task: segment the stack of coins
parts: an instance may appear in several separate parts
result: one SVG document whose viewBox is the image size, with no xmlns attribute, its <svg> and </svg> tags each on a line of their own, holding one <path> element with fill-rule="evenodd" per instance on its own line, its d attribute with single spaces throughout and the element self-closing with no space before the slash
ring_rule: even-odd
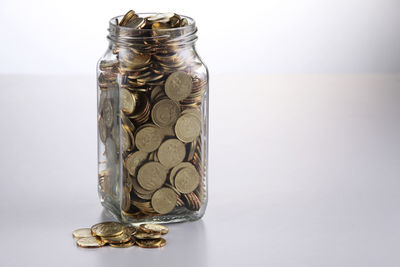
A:
<svg viewBox="0 0 400 267">
<path fill-rule="evenodd" d="M 108 245 L 117 248 L 127 248 L 136 245 L 145 248 L 158 248 L 166 245 L 166 240 L 160 236 L 168 233 L 168 229 L 166 226 L 154 224 L 143 224 L 137 228 L 133 226 L 126 226 L 117 222 L 103 222 L 92 226 L 91 228 L 83 228 L 75 230 L 72 235 L 76 240 L 77 246 L 85 248 L 96 248 Z"/>
<path fill-rule="evenodd" d="M 123 214 L 137 219 L 168 214 L 199 211 L 205 198 L 205 162 L 203 162 L 205 121 L 203 117 L 202 101 L 207 88 L 207 76 L 204 66 L 197 56 L 193 48 L 180 40 L 185 33 L 185 28 L 188 24 L 187 20 L 174 13 L 158 14 L 143 18 L 131 10 L 118 23 L 121 34 L 125 31 L 132 37 L 130 46 L 118 41 L 112 48 L 115 58 L 100 61 L 99 68 L 98 85 L 100 89 L 98 123 L 100 140 L 105 146 L 105 155 L 108 167 L 113 169 L 121 158 L 122 170 L 122 183 L 120 203 Z M 111 175 L 106 176 L 102 174 L 100 181 L 107 190 L 105 178 L 113 179 Z"/>
</svg>

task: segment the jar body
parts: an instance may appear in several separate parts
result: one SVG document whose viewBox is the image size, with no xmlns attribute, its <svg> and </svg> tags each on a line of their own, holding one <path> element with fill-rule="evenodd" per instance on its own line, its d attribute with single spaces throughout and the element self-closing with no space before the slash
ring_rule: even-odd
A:
<svg viewBox="0 0 400 267">
<path fill-rule="evenodd" d="M 196 220 L 203 216 L 207 205 L 208 106 L 208 70 L 200 59 L 193 44 L 183 44 L 163 45 L 158 39 L 153 43 L 144 38 L 140 44 L 122 44 L 111 40 L 108 49 L 97 65 L 98 103 L 98 191 L 101 203 L 114 217 L 125 223 L 135 223 L 152 222 L 163 223 Z"/>
</svg>

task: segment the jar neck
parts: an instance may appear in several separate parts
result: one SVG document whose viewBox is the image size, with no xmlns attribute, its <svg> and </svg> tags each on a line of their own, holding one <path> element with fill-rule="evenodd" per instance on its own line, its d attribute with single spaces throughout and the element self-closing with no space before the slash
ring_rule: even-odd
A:
<svg viewBox="0 0 400 267">
<path fill-rule="evenodd" d="M 119 26 L 116 21 L 120 21 L 122 16 L 116 17 L 110 20 L 109 27 L 109 35 L 106 37 L 110 40 L 111 44 L 121 48 L 125 47 L 134 49 L 140 52 L 145 52 L 147 53 L 152 51 L 156 52 L 162 50 L 178 49 L 181 48 L 183 49 L 193 47 L 193 46 L 197 39 L 197 28 L 193 19 L 185 16 L 180 16 L 188 19 L 188 25 L 183 27 L 164 29 L 136 29 L 127 27 Z M 138 14 L 146 16 L 148 14 Z"/>
</svg>

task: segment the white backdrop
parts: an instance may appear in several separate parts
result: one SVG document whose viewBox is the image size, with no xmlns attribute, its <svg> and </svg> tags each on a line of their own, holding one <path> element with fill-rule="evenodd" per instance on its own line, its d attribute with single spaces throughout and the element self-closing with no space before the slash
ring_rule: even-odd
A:
<svg viewBox="0 0 400 267">
<path fill-rule="evenodd" d="M 199 29 L 198 51 L 213 73 L 345 73 L 400 72 L 400 0 L 273 0 L 263 1 L 249 0 L 241 2 L 227 1 L 202 1 L 154 0 L 150 1 L 104 0 L 91 1 L 73 0 L 18 0 L 0 0 L 0 17 L 1 55 L 0 73 L 69 74 L 94 74 L 95 64 L 107 47 L 106 38 L 109 18 L 123 13 L 130 9 L 134 9 L 138 12 L 165 12 L 172 11 L 190 16 L 196 19 Z"/>
</svg>

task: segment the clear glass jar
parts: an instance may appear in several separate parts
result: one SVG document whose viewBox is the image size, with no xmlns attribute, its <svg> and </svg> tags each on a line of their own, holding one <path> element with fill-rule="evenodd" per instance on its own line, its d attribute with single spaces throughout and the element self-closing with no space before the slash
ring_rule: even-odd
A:
<svg viewBox="0 0 400 267">
<path fill-rule="evenodd" d="M 153 222 L 162 223 L 198 220 L 204 215 L 207 203 L 208 110 L 208 70 L 197 54 L 195 47 L 197 29 L 194 20 L 185 16 L 180 17 L 187 19 L 187 26 L 167 29 L 135 29 L 118 26 L 121 16 L 110 20 L 109 29 L 109 47 L 97 66 L 98 104 L 98 168 L 99 172 L 98 191 L 102 206 L 123 223 L 134 223 Z M 155 14 L 138 14 L 143 17 Z"/>
</svg>

